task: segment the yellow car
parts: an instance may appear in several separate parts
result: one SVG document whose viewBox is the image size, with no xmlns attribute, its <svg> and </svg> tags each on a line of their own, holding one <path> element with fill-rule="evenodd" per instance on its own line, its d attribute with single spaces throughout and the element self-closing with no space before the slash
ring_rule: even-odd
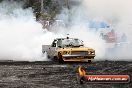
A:
<svg viewBox="0 0 132 88">
<path fill-rule="evenodd" d="M 59 38 L 55 39 L 51 45 L 42 45 L 42 52 L 44 53 L 46 52 L 48 57 L 51 58 L 55 58 L 53 59 L 57 58 L 57 60 L 61 63 L 65 61 L 86 61 L 91 62 L 91 60 L 93 60 L 95 56 L 95 50 L 91 48 L 85 47 L 83 43 L 84 42 L 76 38 L 72 38 L 66 37 L 68 38 Z"/>
</svg>

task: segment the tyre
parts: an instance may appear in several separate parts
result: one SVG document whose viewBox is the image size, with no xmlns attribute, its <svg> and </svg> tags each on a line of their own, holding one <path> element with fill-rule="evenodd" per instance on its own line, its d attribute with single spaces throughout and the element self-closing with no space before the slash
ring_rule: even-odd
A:
<svg viewBox="0 0 132 88">
<path fill-rule="evenodd" d="M 64 62 L 62 58 L 59 58 L 59 63 L 62 64 Z"/>
<path fill-rule="evenodd" d="M 59 52 L 58 55 L 58 59 L 59 63 L 63 63 L 64 61 L 61 54 Z"/>
<path fill-rule="evenodd" d="M 88 63 L 91 63 L 91 60 L 88 60 Z"/>
</svg>

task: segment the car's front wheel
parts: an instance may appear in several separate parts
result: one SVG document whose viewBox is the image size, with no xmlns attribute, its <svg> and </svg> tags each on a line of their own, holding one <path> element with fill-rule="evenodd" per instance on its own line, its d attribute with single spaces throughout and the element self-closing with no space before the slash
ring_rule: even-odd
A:
<svg viewBox="0 0 132 88">
<path fill-rule="evenodd" d="M 58 59 L 59 63 L 63 63 L 64 61 L 61 54 L 59 52 L 58 55 Z"/>
<path fill-rule="evenodd" d="M 89 60 L 88 59 L 88 63 L 91 63 L 93 61 Z"/>
</svg>

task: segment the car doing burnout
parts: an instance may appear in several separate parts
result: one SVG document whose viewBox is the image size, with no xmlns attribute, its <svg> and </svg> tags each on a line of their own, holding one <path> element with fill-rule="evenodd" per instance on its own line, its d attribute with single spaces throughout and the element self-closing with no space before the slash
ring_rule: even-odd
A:
<svg viewBox="0 0 132 88">
<path fill-rule="evenodd" d="M 95 56 L 95 50 L 91 48 L 85 47 L 82 40 L 80 40 L 76 38 L 72 38 L 66 37 L 68 38 L 60 38 L 54 39 L 54 40 L 51 45 L 42 45 L 42 51 L 43 55 L 45 53 L 47 53 L 47 57 L 50 58 L 56 59 L 61 63 L 65 61 L 86 61 L 91 62 L 91 60 L 93 60 Z"/>
</svg>

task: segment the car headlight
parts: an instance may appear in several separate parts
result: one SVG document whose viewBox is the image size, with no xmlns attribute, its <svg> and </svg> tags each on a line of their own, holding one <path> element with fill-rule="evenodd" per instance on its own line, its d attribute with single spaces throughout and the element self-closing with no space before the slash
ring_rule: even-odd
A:
<svg viewBox="0 0 132 88">
<path fill-rule="evenodd" d="M 72 53 L 69 51 L 64 51 L 65 56 L 66 55 L 70 55 Z"/>
<path fill-rule="evenodd" d="M 92 51 L 91 54 L 94 55 L 95 53 L 95 51 Z"/>
<path fill-rule="evenodd" d="M 88 54 L 90 54 L 94 55 L 95 53 L 95 51 L 88 51 Z"/>
</svg>

